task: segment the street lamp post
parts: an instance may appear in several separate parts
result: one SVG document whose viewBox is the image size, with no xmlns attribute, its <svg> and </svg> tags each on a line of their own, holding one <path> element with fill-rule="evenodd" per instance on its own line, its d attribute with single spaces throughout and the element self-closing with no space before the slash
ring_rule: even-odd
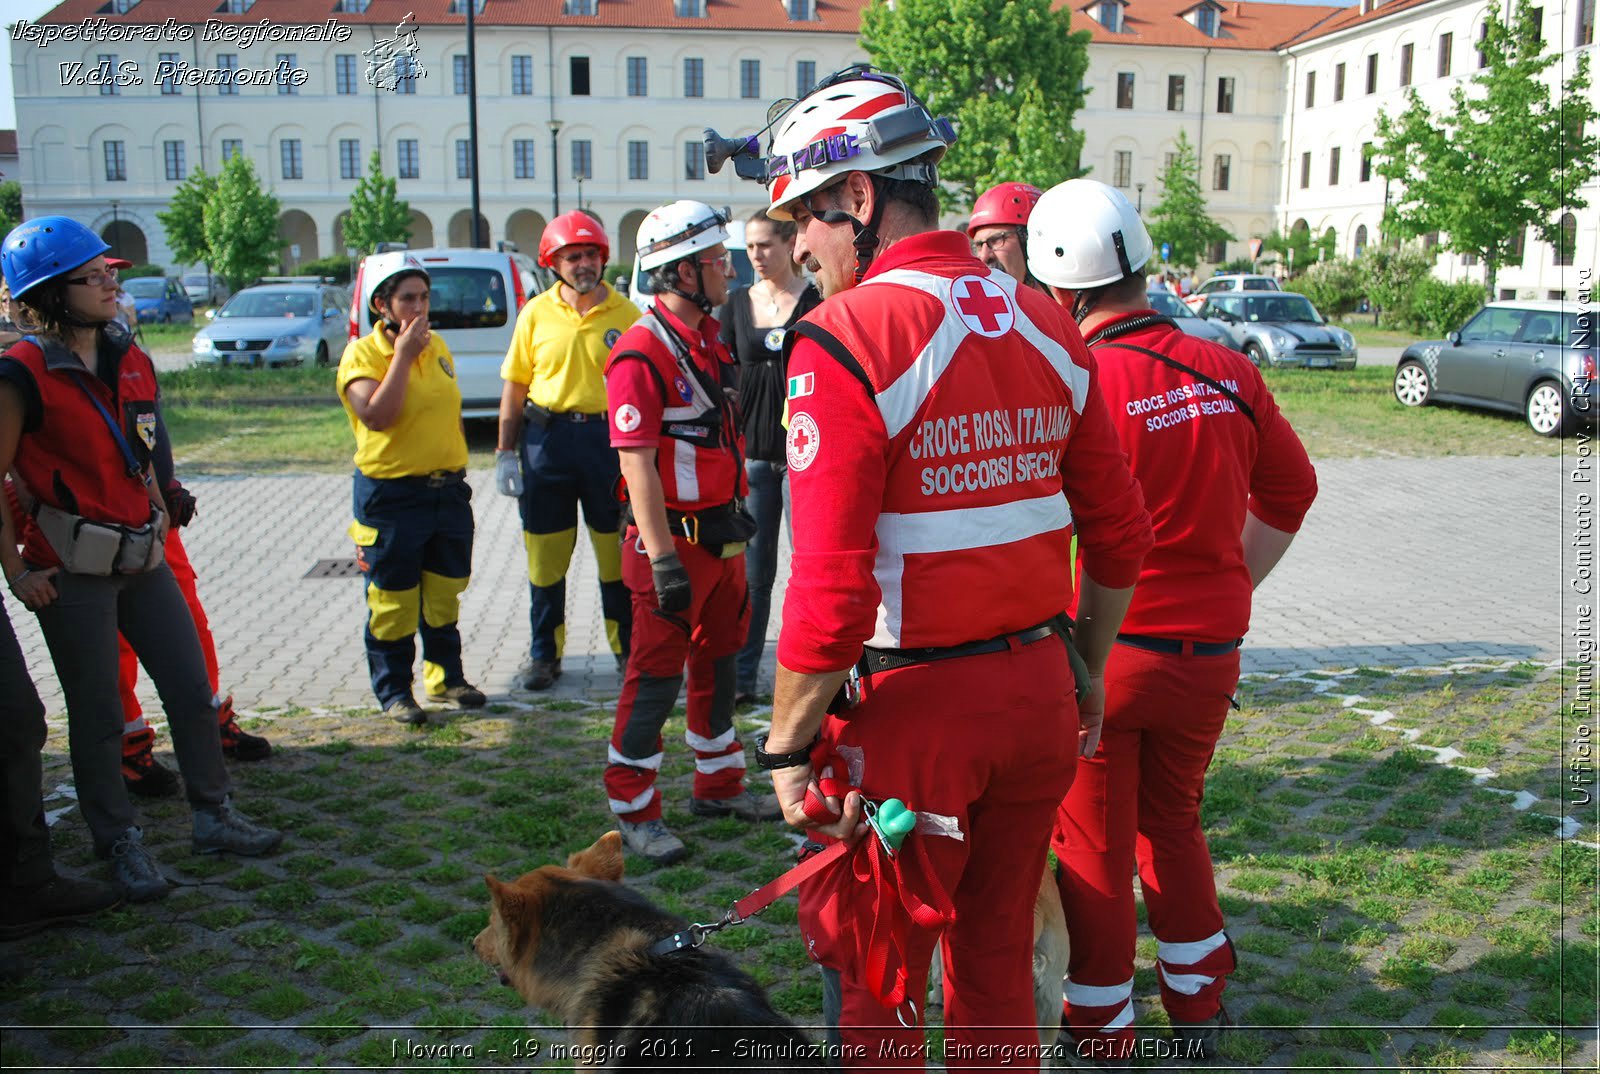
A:
<svg viewBox="0 0 1600 1074">
<path fill-rule="evenodd" d="M 112 243 L 112 253 L 116 254 L 116 240 L 118 239 L 120 230 L 118 209 L 119 203 L 117 199 L 112 199 L 110 202 L 113 214 L 113 223 L 111 231 Z"/>
<path fill-rule="evenodd" d="M 577 207 L 580 211 L 584 210 L 584 204 L 582 190 L 583 176 L 580 174 L 576 176 L 577 196 Z"/>
<path fill-rule="evenodd" d="M 559 200 L 558 159 L 559 152 L 558 137 L 562 124 L 560 120 L 552 118 L 548 123 L 552 139 L 551 169 L 552 185 L 553 211 L 552 218 L 560 215 Z"/>
<path fill-rule="evenodd" d="M 1137 201 L 1136 210 L 1142 214 L 1142 196 L 1146 184 L 1142 182 L 1136 183 Z"/>
<path fill-rule="evenodd" d="M 481 233 L 480 188 L 478 169 L 478 124 L 475 67 L 475 10 L 478 0 L 466 0 L 467 77 L 469 132 L 470 233 L 469 247 L 476 249 L 486 247 L 488 236 Z"/>
</svg>

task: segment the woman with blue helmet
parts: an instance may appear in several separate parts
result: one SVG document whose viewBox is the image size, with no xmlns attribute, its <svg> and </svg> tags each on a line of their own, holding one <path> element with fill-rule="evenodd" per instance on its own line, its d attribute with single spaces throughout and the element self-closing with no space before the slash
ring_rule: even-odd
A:
<svg viewBox="0 0 1600 1074">
<path fill-rule="evenodd" d="M 162 553 L 169 518 L 152 470 L 160 438 L 156 378 L 150 358 L 114 323 L 118 277 L 106 243 L 74 219 L 52 215 L 13 228 L 0 247 L 0 264 L 24 338 L 0 353 L 0 473 L 13 472 L 23 511 L 16 519 L 0 497 L 0 561 L 10 592 L 37 615 L 67 701 L 71 758 L 78 798 L 98 856 L 109 859 L 112 878 L 133 902 L 161 898 L 168 884 L 146 846 L 121 775 L 122 706 L 118 690 L 117 632 L 127 638 L 160 692 L 193 814 L 194 851 L 266 854 L 281 843 L 282 833 L 254 824 L 233 808 L 213 697 L 193 620 Z"/>
</svg>

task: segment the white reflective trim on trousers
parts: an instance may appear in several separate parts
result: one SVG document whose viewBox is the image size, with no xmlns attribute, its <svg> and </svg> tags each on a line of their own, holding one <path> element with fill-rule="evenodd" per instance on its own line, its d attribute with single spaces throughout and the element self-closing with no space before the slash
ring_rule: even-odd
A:
<svg viewBox="0 0 1600 1074">
<path fill-rule="evenodd" d="M 1197 974 L 1176 974 L 1169 972 L 1164 964 L 1158 962 L 1158 968 L 1162 979 L 1171 990 L 1183 995 L 1195 995 L 1202 989 L 1214 982 L 1216 978 L 1212 976 Z"/>
<path fill-rule="evenodd" d="M 149 725 L 142 714 L 137 717 L 133 721 L 124 723 L 123 728 L 123 738 L 135 732 L 149 729 Z"/>
<path fill-rule="evenodd" d="M 619 815 L 637 812 L 649 804 L 656 794 L 656 787 L 652 786 L 631 801 L 623 801 L 612 798 L 607 800 L 613 813 Z"/>
<path fill-rule="evenodd" d="M 894 438 L 914 420 L 934 386 L 951 363 L 958 348 L 971 332 L 952 308 L 950 293 L 953 280 L 918 271 L 898 269 L 873 277 L 863 284 L 895 284 L 915 289 L 939 299 L 943 310 L 943 318 L 931 338 L 909 367 L 895 381 L 876 394 L 875 398 L 890 438 Z"/>
<path fill-rule="evenodd" d="M 1065 983 L 1065 996 L 1068 1002 L 1074 1006 L 1095 1007 L 1103 1007 L 1131 1000 L 1131 992 L 1134 979 L 1130 977 L 1126 982 L 1117 985 L 1103 986 L 1091 986 L 1075 982 L 1069 977 Z"/>
<path fill-rule="evenodd" d="M 1197 963 L 1228 942 L 1225 930 L 1220 930 L 1211 936 L 1200 940 L 1183 942 L 1174 942 L 1158 941 L 1157 958 L 1165 964 L 1175 966 L 1187 966 Z"/>
<path fill-rule="evenodd" d="M 1130 998 L 1118 1012 L 1116 1016 L 1099 1029 L 1099 1032 L 1109 1033 L 1119 1030 L 1132 1024 L 1134 1016 Z"/>
<path fill-rule="evenodd" d="M 642 769 L 659 770 L 663 760 L 664 752 L 659 752 L 646 758 L 631 758 L 618 751 L 615 746 L 608 744 L 608 762 Z"/>
<path fill-rule="evenodd" d="M 697 757 L 695 764 L 697 772 L 704 774 L 710 774 L 734 768 L 742 769 L 746 767 L 745 755 L 742 750 L 724 755 L 706 758 Z"/>
<path fill-rule="evenodd" d="M 692 445 L 679 439 L 670 439 L 673 449 L 673 465 L 676 484 L 677 499 L 684 501 L 692 501 L 700 499 L 700 491 L 695 463 L 697 449 Z M 679 537 L 684 534 L 674 534 Z"/>
<path fill-rule="evenodd" d="M 685 741 L 692 749 L 703 752 L 715 753 L 725 750 L 735 742 L 736 732 L 734 728 L 730 726 L 725 732 L 713 738 L 709 738 L 699 735 L 691 730 L 685 730 Z"/>
</svg>

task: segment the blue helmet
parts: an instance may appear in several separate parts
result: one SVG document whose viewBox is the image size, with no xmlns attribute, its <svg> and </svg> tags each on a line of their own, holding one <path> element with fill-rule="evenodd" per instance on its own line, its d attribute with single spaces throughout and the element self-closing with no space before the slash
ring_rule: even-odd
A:
<svg viewBox="0 0 1600 1074">
<path fill-rule="evenodd" d="M 107 243 L 86 226 L 66 216 L 46 216 L 24 222 L 11 231 L 0 248 L 0 269 L 13 297 L 19 297 L 37 285 L 81 266 L 110 249 Z"/>
</svg>

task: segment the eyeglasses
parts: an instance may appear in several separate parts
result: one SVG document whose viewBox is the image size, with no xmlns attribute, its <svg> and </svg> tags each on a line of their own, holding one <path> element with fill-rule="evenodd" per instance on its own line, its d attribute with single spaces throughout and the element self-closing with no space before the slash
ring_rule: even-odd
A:
<svg viewBox="0 0 1600 1074">
<path fill-rule="evenodd" d="M 699 264 L 707 266 L 717 266 L 727 270 L 731 270 L 733 265 L 733 260 L 730 252 L 724 252 L 723 254 L 710 257 L 702 257 L 696 259 Z"/>
<path fill-rule="evenodd" d="M 72 285 L 87 285 L 96 287 L 116 283 L 118 279 L 118 270 L 110 268 L 106 268 L 95 272 L 76 277 L 66 279 L 66 283 Z"/>
<path fill-rule="evenodd" d="M 983 240 L 972 241 L 972 252 L 977 255 L 986 250 L 991 253 L 997 253 L 1018 236 L 1015 231 L 1007 230 Z"/>
</svg>

